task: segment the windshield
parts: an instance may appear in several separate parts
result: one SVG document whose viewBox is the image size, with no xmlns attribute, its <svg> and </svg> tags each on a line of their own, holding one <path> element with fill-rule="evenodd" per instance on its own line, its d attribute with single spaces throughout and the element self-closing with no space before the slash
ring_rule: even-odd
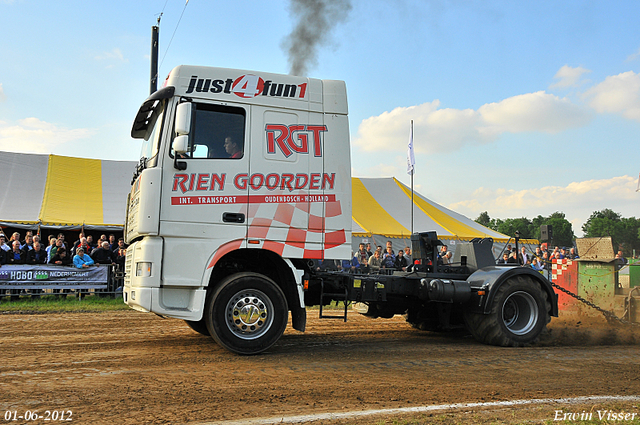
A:
<svg viewBox="0 0 640 425">
<path fill-rule="evenodd" d="M 141 151 L 141 158 L 146 158 L 146 167 L 154 167 L 157 162 L 157 155 L 159 150 L 160 138 L 162 131 L 163 118 L 165 109 L 166 101 L 162 101 L 159 105 L 155 106 L 148 127 L 150 129 L 145 136 Z"/>
</svg>

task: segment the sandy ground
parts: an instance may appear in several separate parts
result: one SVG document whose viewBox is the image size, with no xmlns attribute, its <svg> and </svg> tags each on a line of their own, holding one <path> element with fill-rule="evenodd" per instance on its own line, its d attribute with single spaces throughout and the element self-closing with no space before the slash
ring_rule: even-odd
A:
<svg viewBox="0 0 640 425">
<path fill-rule="evenodd" d="M 30 410 L 45 416 L 57 411 L 72 412 L 73 422 L 96 424 L 145 424 L 206 423 L 224 421 L 460 403 L 587 396 L 640 396 L 640 331 L 611 327 L 598 320 L 578 323 L 574 320 L 552 320 L 549 333 L 535 346 L 523 348 L 504 348 L 482 345 L 464 334 L 446 335 L 414 330 L 399 315 L 391 319 L 370 319 L 351 312 L 348 321 L 317 319 L 317 311 L 310 311 L 305 334 L 289 329 L 277 344 L 262 355 L 246 357 L 235 355 L 189 329 L 182 321 L 131 311 L 99 313 L 58 314 L 0 314 L 0 415 L 13 411 L 17 417 Z M 585 412 L 609 409 L 640 414 L 640 401 L 577 403 L 573 404 L 553 403 L 539 405 L 458 409 L 421 413 L 368 416 L 354 419 L 318 420 L 313 423 L 347 424 L 390 423 L 396 418 L 409 423 L 553 423 L 555 412 Z M 44 419 L 11 423 L 46 423 Z"/>
</svg>

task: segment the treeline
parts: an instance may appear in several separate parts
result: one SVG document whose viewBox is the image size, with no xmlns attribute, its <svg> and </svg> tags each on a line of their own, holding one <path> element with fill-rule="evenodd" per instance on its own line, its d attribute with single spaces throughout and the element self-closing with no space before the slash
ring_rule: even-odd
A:
<svg viewBox="0 0 640 425">
<path fill-rule="evenodd" d="M 517 230 L 521 238 L 536 239 L 540 240 L 540 226 L 545 225 L 551 225 L 553 229 L 553 245 L 560 246 L 573 246 L 575 238 L 571 223 L 565 218 L 565 214 L 561 212 L 556 212 L 547 217 L 539 215 L 531 220 L 525 217 L 519 218 L 497 219 L 490 218 L 489 214 L 485 211 L 478 216 L 475 221 L 484 226 L 514 238 Z M 614 249 L 622 249 L 625 256 L 632 256 L 633 250 L 640 251 L 640 220 L 633 217 L 625 218 L 610 209 L 605 209 L 600 211 L 594 211 L 582 227 L 585 237 L 597 237 L 608 236 L 612 237 Z"/>
</svg>

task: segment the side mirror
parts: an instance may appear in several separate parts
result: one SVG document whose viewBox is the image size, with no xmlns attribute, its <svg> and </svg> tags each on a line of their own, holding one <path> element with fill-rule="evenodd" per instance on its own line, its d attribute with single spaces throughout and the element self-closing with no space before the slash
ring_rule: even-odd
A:
<svg viewBox="0 0 640 425">
<path fill-rule="evenodd" d="M 188 135 L 180 135 L 176 137 L 175 137 L 173 141 L 172 147 L 175 153 L 178 154 L 182 154 L 188 151 L 188 147 L 189 137 Z"/>
<path fill-rule="evenodd" d="M 179 135 L 174 138 L 172 145 L 174 152 L 174 168 L 181 170 L 185 170 L 187 167 L 187 163 L 184 161 L 178 161 L 179 156 L 180 156 L 188 151 L 188 147 L 189 137 L 188 135 Z"/>
<path fill-rule="evenodd" d="M 192 111 L 192 104 L 189 102 L 180 103 L 177 107 L 175 121 L 175 131 L 178 136 L 186 135 L 189 134 L 190 130 Z"/>
</svg>

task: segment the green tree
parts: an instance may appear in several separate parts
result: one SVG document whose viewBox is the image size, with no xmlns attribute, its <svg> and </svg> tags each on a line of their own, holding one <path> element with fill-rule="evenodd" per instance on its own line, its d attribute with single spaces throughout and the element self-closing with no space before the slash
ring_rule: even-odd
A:
<svg viewBox="0 0 640 425">
<path fill-rule="evenodd" d="M 517 231 L 519 231 L 521 239 L 522 237 L 527 239 L 532 238 L 531 231 L 531 221 L 523 216 L 522 218 L 510 219 L 512 218 L 506 219 L 497 225 L 497 231 L 506 235 L 513 237 L 515 237 Z"/>
<path fill-rule="evenodd" d="M 606 209 L 593 212 L 589 218 L 582 227 L 585 237 L 604 237 L 609 236 L 612 238 L 613 244 L 615 250 L 621 249 L 625 256 L 629 256 L 633 250 L 640 248 L 640 219 L 636 219 L 635 217 L 625 218 L 610 209 Z"/>
<path fill-rule="evenodd" d="M 572 246 L 575 238 L 571 224 L 566 218 L 564 212 L 555 212 L 547 217 L 539 215 L 531 220 L 525 218 L 491 219 L 486 211 L 479 215 L 475 221 L 483 225 L 506 235 L 515 237 L 515 232 L 519 230 L 521 238 L 532 239 L 540 239 L 540 226 L 545 225 L 551 225 L 553 229 L 553 244 L 561 246 Z"/>
<path fill-rule="evenodd" d="M 480 213 L 480 215 L 474 220 L 478 223 L 486 227 L 490 228 L 491 224 L 491 219 L 487 211 Z"/>
</svg>

